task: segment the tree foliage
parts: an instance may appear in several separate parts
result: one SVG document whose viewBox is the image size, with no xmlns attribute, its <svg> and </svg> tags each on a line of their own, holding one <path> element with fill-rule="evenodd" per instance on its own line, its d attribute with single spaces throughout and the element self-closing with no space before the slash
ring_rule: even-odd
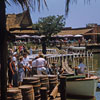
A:
<svg viewBox="0 0 100 100">
<path fill-rule="evenodd" d="M 72 3 L 76 3 L 77 5 L 78 0 L 66 0 L 65 9 L 65 14 L 67 17 L 70 7 L 71 2 Z M 84 2 L 84 4 L 86 4 L 90 3 L 91 0 L 83 0 Z M 97 0 L 95 0 L 95 1 L 96 1 Z"/>
<path fill-rule="evenodd" d="M 40 35 L 44 35 L 46 37 L 50 37 L 56 34 L 62 30 L 62 29 L 65 25 L 65 19 L 63 15 L 59 16 L 61 15 L 56 15 L 58 16 L 51 16 L 40 18 L 39 19 L 37 25 L 36 23 L 36 27 L 38 30 L 38 34 Z"/>
</svg>

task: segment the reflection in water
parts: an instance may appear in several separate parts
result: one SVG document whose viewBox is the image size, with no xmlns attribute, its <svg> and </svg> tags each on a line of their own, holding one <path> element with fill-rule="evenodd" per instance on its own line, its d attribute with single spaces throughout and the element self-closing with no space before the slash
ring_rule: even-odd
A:
<svg viewBox="0 0 100 100">
<path fill-rule="evenodd" d="M 84 61 L 84 63 L 89 66 L 89 69 L 92 70 L 96 71 L 96 73 L 95 74 L 99 76 L 100 76 L 100 54 L 94 54 L 93 56 L 93 60 L 92 57 L 88 58 L 88 62 L 87 63 L 85 58 Z M 96 92 L 95 97 L 96 98 L 88 99 L 79 98 L 81 99 L 77 98 L 73 98 L 75 99 L 71 98 L 66 99 L 69 100 L 100 100 L 100 89 Z"/>
<path fill-rule="evenodd" d="M 93 64 L 98 76 L 100 76 L 100 54 L 95 54 L 93 58 Z M 96 92 L 96 100 L 100 100 L 100 88 L 99 91 Z"/>
<path fill-rule="evenodd" d="M 93 64 L 96 71 L 97 71 L 97 75 L 100 76 L 100 54 L 94 54 L 93 60 Z"/>
</svg>

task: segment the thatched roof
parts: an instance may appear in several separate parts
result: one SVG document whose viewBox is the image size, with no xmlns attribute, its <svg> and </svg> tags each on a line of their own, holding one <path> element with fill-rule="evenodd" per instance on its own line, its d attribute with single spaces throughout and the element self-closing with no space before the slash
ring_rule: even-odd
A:
<svg viewBox="0 0 100 100">
<path fill-rule="evenodd" d="M 85 36 L 89 36 L 89 35 L 93 36 L 96 35 L 100 35 L 100 33 L 87 33 L 83 35 Z"/>
<path fill-rule="evenodd" d="M 18 28 L 27 27 L 31 25 L 32 25 L 32 21 L 29 13 L 29 10 L 25 11 L 23 13 L 15 14 L 8 14 L 6 17 L 6 22 L 7 30 L 9 30 L 11 28 Z"/>
<path fill-rule="evenodd" d="M 22 35 L 27 34 L 32 35 L 36 34 L 37 30 L 13 30 L 15 31 L 10 31 L 10 33 L 18 35 Z"/>
<path fill-rule="evenodd" d="M 83 28 L 85 29 L 80 28 L 82 29 L 67 29 L 63 30 L 59 33 L 56 35 L 81 35 L 86 34 L 92 31 L 92 27 L 91 29 Z M 15 30 L 9 31 L 13 34 L 21 35 L 25 34 L 32 35 L 37 34 L 37 32 L 36 34 L 37 30 L 33 30 L 32 28 L 26 28 L 24 29 L 22 28 L 23 29 L 19 28 L 15 29 L 17 28 L 13 29 Z"/>
<path fill-rule="evenodd" d="M 80 28 L 79 29 L 75 29 L 63 30 L 59 33 L 57 34 L 60 35 L 71 35 L 69 34 L 74 35 L 80 34 L 83 35 L 84 34 L 92 31 L 92 28 L 82 28 L 84 29 Z"/>
</svg>

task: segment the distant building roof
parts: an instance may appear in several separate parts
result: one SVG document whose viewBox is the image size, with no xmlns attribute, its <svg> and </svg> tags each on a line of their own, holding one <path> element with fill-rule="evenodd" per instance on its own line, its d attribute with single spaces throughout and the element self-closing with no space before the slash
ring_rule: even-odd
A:
<svg viewBox="0 0 100 100">
<path fill-rule="evenodd" d="M 6 22 L 7 30 L 9 30 L 11 28 L 18 28 L 27 27 L 32 25 L 32 21 L 30 15 L 29 10 L 24 11 L 23 13 L 15 14 L 8 14 L 6 17 Z"/>
<path fill-rule="evenodd" d="M 37 30 L 33 30 L 32 29 L 28 30 L 18 30 L 10 31 L 10 33 L 20 35 L 27 34 L 32 35 L 36 34 Z"/>
<path fill-rule="evenodd" d="M 57 34 L 60 35 L 71 35 L 69 34 L 74 35 L 80 34 L 83 35 L 84 34 L 92 31 L 92 28 L 82 28 L 84 29 L 80 28 L 78 29 L 73 29 L 67 30 L 63 30 Z"/>
<path fill-rule="evenodd" d="M 86 36 L 93 35 L 91 36 L 96 35 L 100 35 L 100 33 L 87 33 L 83 35 Z"/>
</svg>

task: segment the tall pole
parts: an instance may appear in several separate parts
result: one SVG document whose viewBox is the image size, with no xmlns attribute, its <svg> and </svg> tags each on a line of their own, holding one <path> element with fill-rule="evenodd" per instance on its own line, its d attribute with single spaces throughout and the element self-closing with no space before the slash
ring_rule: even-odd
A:
<svg viewBox="0 0 100 100">
<path fill-rule="evenodd" d="M 92 54 L 92 72 L 93 70 L 93 52 Z"/>
<path fill-rule="evenodd" d="M 8 35 L 6 29 L 6 23 L 5 8 L 6 8 L 5 5 L 5 0 L 0 0 L 0 65 L 1 69 L 0 67 L 0 72 L 1 76 L 0 74 L 1 82 L 0 80 L 1 85 L 0 83 L 1 87 L 0 85 L 1 89 L 0 88 L 1 91 L 1 100 L 7 100 L 6 96 L 7 98 L 6 90 L 7 92 L 7 39 Z"/>
<path fill-rule="evenodd" d="M 66 87 L 66 77 L 64 76 L 60 76 L 60 90 L 61 100 L 68 100 L 66 99 L 67 95 L 66 97 L 67 94 Z"/>
<path fill-rule="evenodd" d="M 89 65 L 88 62 L 89 64 L 88 59 L 88 50 L 87 52 L 87 62 L 88 74 L 88 78 L 89 76 Z"/>
</svg>

